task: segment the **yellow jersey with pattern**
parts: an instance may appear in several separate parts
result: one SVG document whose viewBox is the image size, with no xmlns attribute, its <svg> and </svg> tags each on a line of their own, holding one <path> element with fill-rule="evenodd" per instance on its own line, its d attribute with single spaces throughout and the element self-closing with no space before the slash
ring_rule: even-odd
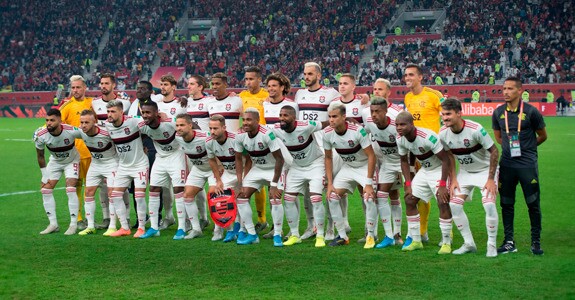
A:
<svg viewBox="0 0 575 300">
<path fill-rule="evenodd" d="M 242 91 L 239 95 L 243 103 L 243 108 L 244 110 L 249 107 L 252 107 L 258 109 L 260 118 L 260 124 L 264 125 L 265 123 L 263 104 L 264 100 L 269 97 L 269 93 L 265 89 L 261 88 L 259 92 L 253 95 L 249 90 Z"/>
<path fill-rule="evenodd" d="M 93 98 L 89 97 L 85 97 L 83 101 L 79 101 L 72 96 L 69 101 L 65 102 L 60 108 L 63 123 L 77 127 L 80 127 L 80 112 L 86 109 L 92 110 L 92 102 Z M 84 142 L 82 139 L 76 139 L 75 144 L 77 149 L 80 154 L 81 159 L 90 158 L 92 157 Z"/>
<path fill-rule="evenodd" d="M 417 127 L 423 127 L 438 133 L 441 125 L 440 118 L 441 108 L 440 104 L 443 99 L 442 93 L 436 90 L 426 87 L 424 87 L 421 93 L 416 95 L 411 92 L 406 94 L 404 102 L 406 110 L 412 114 L 414 119 L 414 125 Z"/>
</svg>

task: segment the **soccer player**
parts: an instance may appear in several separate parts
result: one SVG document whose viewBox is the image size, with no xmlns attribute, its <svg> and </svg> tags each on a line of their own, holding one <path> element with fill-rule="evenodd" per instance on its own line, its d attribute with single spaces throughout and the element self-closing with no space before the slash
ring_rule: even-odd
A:
<svg viewBox="0 0 575 300">
<path fill-rule="evenodd" d="M 182 114 L 177 116 L 176 123 L 177 134 L 176 139 L 188 159 L 188 165 L 189 173 L 185 182 L 184 199 L 184 208 L 192 227 L 192 231 L 184 238 L 191 239 L 202 236 L 202 233 L 198 213 L 199 213 L 197 204 L 198 198 L 194 199 L 197 194 L 204 191 L 204 187 L 210 176 L 215 172 L 219 172 L 215 163 L 213 170 L 207 155 L 206 145 L 208 134 L 203 131 L 193 129 L 193 120 L 191 116 L 187 114 Z M 222 239 L 222 229 L 216 226 L 212 241 L 217 241 Z M 177 234 L 173 239 L 180 239 Z M 181 234 L 184 234 L 183 225 Z"/>
<path fill-rule="evenodd" d="M 163 99 L 157 102 L 158 111 L 163 118 L 173 120 L 178 115 L 187 112 L 187 99 L 179 99 L 174 95 L 177 87 L 177 81 L 172 74 L 164 75 L 160 78 L 160 89 Z M 163 230 L 169 227 L 175 223 L 172 206 L 173 202 L 173 199 L 171 191 L 166 190 L 162 194 L 162 200 L 165 217 L 161 219 L 160 230 Z M 205 216 L 205 205 L 200 204 L 201 210 Z M 202 203 L 206 202 L 205 194 Z"/>
<path fill-rule="evenodd" d="M 60 108 L 62 118 L 61 119 L 64 124 L 68 124 L 72 126 L 79 127 L 80 125 L 80 112 L 86 109 L 91 109 L 93 98 L 84 96 L 87 88 L 84 77 L 77 75 L 72 75 L 70 79 L 71 90 L 72 96 L 69 101 L 65 102 Z M 82 139 L 77 139 L 75 142 L 76 147 L 80 155 L 79 170 L 79 176 L 76 187 L 76 191 L 79 201 L 79 211 L 77 214 L 79 230 L 85 230 L 87 223 L 82 218 L 82 213 L 83 197 L 82 188 L 84 185 L 87 172 L 91 161 L 91 156 Z"/>
<path fill-rule="evenodd" d="M 189 95 L 187 108 L 187 112 L 192 118 L 194 123 L 198 126 L 200 130 L 207 132 L 209 129 L 209 122 L 210 118 L 208 109 L 210 101 L 214 101 L 214 98 L 209 96 L 205 96 L 203 92 L 206 87 L 208 87 L 208 83 L 204 77 L 199 75 L 192 75 L 188 80 L 188 95 Z"/>
<path fill-rule="evenodd" d="M 268 91 L 270 101 L 263 102 L 263 114 L 265 121 L 265 125 L 269 128 L 274 129 L 276 124 L 280 123 L 280 111 L 285 105 L 293 107 L 296 112 L 296 118 L 300 110 L 299 109 L 297 103 L 286 97 L 289 93 L 291 89 L 291 85 L 289 79 L 284 74 L 278 73 L 273 73 L 266 78 L 266 84 Z"/>
<path fill-rule="evenodd" d="M 356 83 L 355 80 L 355 76 L 349 73 L 341 74 L 338 85 L 338 90 L 341 95 L 342 96 L 334 101 L 342 102 L 346 107 L 346 117 L 354 120 L 360 124 L 364 124 L 364 120 L 362 116 L 363 110 L 369 107 L 369 105 L 360 94 L 355 94 Z"/>
<path fill-rule="evenodd" d="M 92 104 L 92 109 L 96 114 L 99 126 L 104 126 L 107 119 L 107 110 L 106 105 L 111 100 L 118 100 L 122 101 L 124 108 L 124 114 L 127 114 L 130 108 L 131 104 L 129 95 L 123 92 L 121 93 L 114 93 L 114 89 L 116 88 L 116 79 L 114 75 L 109 73 L 105 73 L 100 76 L 100 81 L 99 85 L 101 93 L 101 96 L 93 99 Z M 106 184 L 107 180 L 100 180 L 101 184 L 100 189 L 100 202 L 102 207 L 103 219 L 103 224 L 96 224 L 96 229 L 101 229 L 108 228 L 110 224 L 110 217 L 108 192 L 108 188 Z M 129 194 L 124 195 L 126 201 L 128 200 Z M 94 158 L 94 154 L 92 152 L 92 158 Z M 89 125 L 90 129 L 93 126 Z"/>
<path fill-rule="evenodd" d="M 212 92 L 215 100 L 210 102 L 208 111 L 211 116 L 217 113 L 225 117 L 227 130 L 233 133 L 239 132 L 240 126 L 240 120 L 243 110 L 242 100 L 237 96 L 231 96 L 227 91 L 227 86 L 228 84 L 226 75 L 222 73 L 216 73 L 212 75 L 211 83 L 212 85 Z"/>
<path fill-rule="evenodd" d="M 251 107 L 255 108 L 259 111 L 260 119 L 259 123 L 263 125 L 267 124 L 264 115 L 264 100 L 270 96 L 268 92 L 261 87 L 262 81 L 262 73 L 260 68 L 256 66 L 250 66 L 245 70 L 244 81 L 247 90 L 242 91 L 239 95 L 243 104 L 243 109 Z M 255 226 L 257 234 L 262 231 L 268 226 L 266 216 L 266 197 L 267 197 L 265 189 L 258 191 L 254 195 L 258 220 Z"/>
<path fill-rule="evenodd" d="M 382 78 L 378 78 L 373 85 L 373 97 L 380 97 L 387 100 L 388 106 L 386 116 L 395 121 L 396 116 L 404 109 L 401 106 L 394 104 L 389 100 L 391 95 L 391 84 L 389 80 Z M 363 111 L 367 113 L 363 117 L 366 118 L 372 114 L 369 108 Z"/>
<path fill-rule="evenodd" d="M 109 235 L 115 237 L 131 235 L 131 231 L 127 219 L 127 215 L 126 208 L 122 199 L 124 193 L 134 180 L 135 199 L 137 204 L 138 229 L 133 237 L 138 238 L 145 233 L 145 225 L 147 208 L 145 198 L 148 179 L 148 159 L 144 152 L 144 148 L 142 142 L 140 128 L 145 127 L 145 122 L 138 117 L 130 118 L 123 115 L 123 106 L 122 102 L 116 100 L 112 100 L 107 104 L 108 114 L 108 121 L 105 126 L 116 147 L 119 158 L 119 162 L 109 203 L 113 203 L 117 216 L 121 224 L 121 229 Z"/>
<path fill-rule="evenodd" d="M 241 191 L 237 197 L 238 211 L 248 233 L 245 237 L 238 238 L 237 243 L 241 245 L 258 243 L 259 239 L 256 233 L 252 218 L 252 211 L 249 202 L 251 195 L 257 190 L 261 189 L 263 185 L 269 185 L 269 191 L 272 217 L 274 225 L 274 234 L 273 238 L 274 246 L 279 247 L 283 246 L 281 234 L 283 224 L 284 210 L 281 202 L 284 179 L 285 175 L 283 170 L 284 160 L 280 149 L 281 142 L 272 131 L 259 124 L 260 117 L 257 109 L 249 108 L 244 111 L 243 131 L 236 135 L 235 155 L 238 183 L 241 187 Z M 251 160 L 251 166 L 244 177 L 243 154 L 245 150 Z"/>
<path fill-rule="evenodd" d="M 314 62 L 309 62 L 304 64 L 304 78 L 306 89 L 301 89 L 296 92 L 294 101 L 298 104 L 299 110 L 298 120 L 305 121 L 328 122 L 328 114 L 327 109 L 330 103 L 341 96 L 336 90 L 330 87 L 325 87 L 321 85 L 321 69 L 320 65 Z M 313 207 L 309 198 L 304 196 L 304 207 L 307 219 L 307 227 L 301 238 L 306 239 L 315 235 L 313 215 Z M 334 233 L 333 222 L 328 205 L 327 216 L 328 220 L 325 238 L 326 242 L 334 239 Z M 323 141 L 323 130 L 315 133 L 317 141 Z M 340 164 L 336 163 L 336 170 L 339 169 Z M 345 203 L 347 198 L 343 199 Z"/>
<path fill-rule="evenodd" d="M 385 231 L 385 238 L 375 248 L 384 248 L 401 243 L 402 208 L 399 202 L 399 189 L 401 185 L 401 165 L 397 147 L 396 138 L 398 135 L 396 127 L 395 120 L 387 116 L 388 108 L 388 102 L 384 98 L 376 96 L 372 99 L 370 107 L 371 112 L 371 116 L 366 119 L 364 124 L 366 130 L 372 137 L 380 148 L 382 155 L 382 160 L 379 166 L 377 191 L 376 196 L 377 209 Z M 387 199 L 392 199 L 390 207 Z M 391 221 L 391 220 L 393 220 L 393 231 Z"/>
<path fill-rule="evenodd" d="M 337 246 L 349 244 L 340 204 L 340 200 L 346 193 L 354 191 L 358 184 L 364 188 L 362 198 L 366 206 L 366 222 L 368 229 L 368 234 L 364 248 L 369 249 L 375 246 L 374 230 L 376 225 L 377 213 L 373 188 L 373 178 L 375 170 L 376 158 L 367 133 L 363 127 L 346 121 L 346 109 L 343 103 L 334 102 L 329 105 L 328 111 L 330 127 L 324 128 L 323 146 L 325 153 L 325 168 L 327 180 L 327 194 L 332 217 L 339 235 L 331 242 L 329 246 Z M 338 153 L 343 161 L 343 165 L 337 175 L 333 176 L 333 150 Z"/>
<path fill-rule="evenodd" d="M 40 234 L 48 234 L 59 231 L 56 213 L 56 206 L 53 191 L 63 172 L 66 180 L 66 192 L 68 199 L 68 205 L 71 221 L 65 235 L 72 235 L 76 233 L 77 227 L 77 216 L 79 209 L 79 204 L 78 197 L 76 193 L 76 187 L 78 176 L 80 156 L 77 150 L 74 146 L 74 140 L 81 137 L 78 129 L 72 126 L 62 123 L 61 112 L 56 109 L 50 109 L 45 120 L 46 126 L 35 133 L 35 144 L 37 155 L 37 159 L 42 175 L 41 184 L 41 191 L 43 200 L 44 208 L 50 223 Z M 48 149 L 51 155 L 48 164 L 46 164 L 44 148 Z"/>
<path fill-rule="evenodd" d="M 79 235 L 95 234 L 98 226 L 94 224 L 94 217 L 95 209 L 94 196 L 98 187 L 106 187 L 106 193 L 108 193 L 107 185 L 114 187 L 114 174 L 116 173 L 118 165 L 118 157 L 110 135 L 105 129 L 101 128 L 97 125 L 98 120 L 95 112 L 91 110 L 85 110 L 81 112 L 80 121 L 81 135 L 92 156 L 92 161 L 86 177 L 85 200 L 85 208 L 88 225 L 86 229 L 79 232 Z M 115 208 L 109 209 L 107 205 L 102 204 L 102 210 L 105 210 L 108 215 L 106 227 L 108 229 L 103 236 L 107 236 L 116 231 L 116 223 Z M 109 195 L 105 194 L 105 199 L 109 199 Z M 102 197 L 102 192 L 99 196 Z M 107 219 L 104 219 L 105 224 Z"/>
<path fill-rule="evenodd" d="M 457 255 L 472 252 L 477 250 L 470 228 L 468 219 L 463 209 L 463 205 L 467 198 L 472 196 L 473 189 L 476 187 L 481 189 L 483 207 L 486 213 L 485 222 L 488 236 L 487 247 L 487 257 L 497 257 L 496 242 L 498 219 L 496 206 L 497 190 L 497 183 L 495 179 L 499 153 L 491 138 L 480 124 L 469 120 L 464 120 L 461 115 L 461 104 L 457 99 L 448 98 L 441 104 L 442 110 L 442 119 L 445 126 L 441 129 L 439 137 L 444 149 L 451 152 L 450 158 L 452 170 L 450 178 L 450 192 L 451 196 L 450 205 L 454 223 L 461 233 L 465 243 L 452 253 Z M 455 176 L 455 163 L 453 155 L 457 158 L 459 165 L 459 173 Z"/>
<path fill-rule="evenodd" d="M 324 188 L 325 174 L 324 156 L 319 145 L 314 139 L 314 133 L 321 130 L 326 124 L 318 123 L 314 121 L 296 121 L 297 111 L 292 105 L 284 105 L 279 114 L 279 118 L 280 122 L 275 124 L 275 132 L 277 136 L 282 141 L 293 158 L 293 162 L 290 167 L 286 177 L 286 189 L 284 194 L 286 219 L 290 228 L 290 237 L 283 245 L 290 246 L 301 242 L 299 231 L 299 212 L 296 204 L 298 194 L 304 194 L 305 191 L 309 191 L 314 215 L 315 227 L 317 231 L 315 247 L 325 247 L 324 229 L 325 211 L 322 200 L 322 193 Z"/>
<path fill-rule="evenodd" d="M 501 254 L 517 251 L 514 240 L 514 229 L 513 225 L 515 197 L 517 184 L 521 184 L 531 223 L 531 250 L 534 255 L 544 255 L 540 242 L 541 224 L 540 189 L 538 171 L 537 147 L 547 140 L 547 135 L 544 120 L 540 112 L 530 104 L 521 101 L 520 96 L 523 90 L 521 80 L 516 77 L 511 77 L 504 80 L 503 90 L 505 105 L 499 106 L 492 114 L 492 125 L 496 141 L 502 146 L 502 153 L 500 161 L 499 186 L 500 199 L 505 238 L 503 243 L 497 252 Z"/>
<path fill-rule="evenodd" d="M 413 122 L 414 118 L 409 112 L 401 112 L 397 117 L 395 122 L 397 131 L 400 137 L 397 141 L 398 151 L 401 161 L 401 167 L 405 182 L 405 194 L 406 212 L 408 224 L 409 236 L 403 246 L 402 251 L 411 251 L 423 248 L 420 231 L 420 218 L 417 203 L 421 201 L 428 201 L 435 195 L 438 204 L 440 215 L 439 223 L 442 234 L 442 246 L 437 254 L 451 254 L 451 240 L 450 235 L 452 227 L 452 218 L 449 206 L 449 193 L 447 189 L 446 181 L 450 172 L 450 161 L 448 155 L 443 148 L 436 133 L 428 129 L 416 127 Z M 411 151 L 421 163 L 422 167 L 412 180 L 407 156 Z"/>
<path fill-rule="evenodd" d="M 142 115 L 146 125 L 140 128 L 141 133 L 146 135 L 152 139 L 157 152 L 156 154 L 155 163 L 152 167 L 150 174 L 149 203 L 149 214 L 151 222 L 151 227 L 140 238 L 144 239 L 160 235 L 159 220 L 158 212 L 160 204 L 160 194 L 164 186 L 172 186 L 178 212 L 179 228 L 177 234 L 180 233 L 182 239 L 185 227 L 185 220 L 183 203 L 186 169 L 184 153 L 180 148 L 179 143 L 175 140 L 176 136 L 176 131 L 175 124 L 169 120 L 162 120 L 159 114 L 157 102 L 149 101 L 140 104 Z"/>
<path fill-rule="evenodd" d="M 412 114 L 415 126 L 431 130 L 437 134 L 440 128 L 440 115 L 441 109 L 440 104 L 443 99 L 443 95 L 438 91 L 422 85 L 423 75 L 421 67 L 415 64 L 408 64 L 405 69 L 404 74 L 406 85 L 410 91 L 405 96 L 404 102 L 406 110 Z M 418 207 L 421 218 L 421 235 L 424 242 L 428 241 L 428 221 L 431 205 L 429 199 L 419 202 Z"/>
<path fill-rule="evenodd" d="M 239 189 L 236 171 L 235 153 L 236 134 L 226 131 L 225 118 L 220 115 L 216 114 L 211 116 L 209 124 L 210 136 L 206 138 L 206 148 L 210 166 L 220 162 L 223 168 L 223 172 L 214 172 L 208 179 L 210 193 L 217 193 L 230 188 L 234 190 L 238 196 Z M 230 242 L 236 239 L 240 234 L 242 239 L 246 236 L 245 228 L 240 232 L 241 217 L 237 215 L 233 226 L 227 232 L 223 242 Z"/>
</svg>

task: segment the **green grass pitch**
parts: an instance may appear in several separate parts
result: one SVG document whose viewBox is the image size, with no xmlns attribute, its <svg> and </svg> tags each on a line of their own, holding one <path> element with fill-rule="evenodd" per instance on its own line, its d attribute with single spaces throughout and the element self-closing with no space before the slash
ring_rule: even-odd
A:
<svg viewBox="0 0 575 300">
<path fill-rule="evenodd" d="M 310 240 L 291 247 L 273 248 L 271 240 L 262 240 L 259 245 L 241 246 L 210 241 L 212 225 L 205 236 L 195 240 L 173 241 L 174 227 L 162 232 L 161 237 L 147 240 L 136 240 L 132 238 L 105 238 L 100 234 L 93 236 L 64 236 L 62 232 L 45 236 L 37 234 L 49 223 L 44 213 L 39 187 L 40 175 L 31 138 L 35 128 L 44 124 L 42 119 L 0 119 L 0 298 L 95 298 L 200 298 L 274 299 L 391 298 L 471 298 L 476 299 L 499 298 L 575 298 L 575 259 L 573 215 L 575 211 L 575 198 L 572 187 L 575 140 L 575 118 L 546 118 L 549 139 L 539 148 L 539 163 L 542 198 L 543 225 L 542 246 L 546 254 L 539 258 L 531 254 L 528 214 L 520 192 L 516 208 L 516 240 L 519 252 L 490 259 L 485 257 L 486 237 L 483 208 L 477 190 L 473 201 L 465 206 L 479 251 L 475 254 L 438 256 L 436 244 L 440 237 L 436 207 L 434 203 L 430 220 L 430 243 L 421 251 L 403 254 L 398 246 L 380 251 L 376 249 L 366 250 L 355 241 L 363 235 L 363 218 L 357 193 L 350 200 L 351 246 L 316 249 Z M 67 226 L 67 202 L 63 189 L 55 191 L 59 221 L 64 231 Z M 491 134 L 490 118 L 473 118 L 482 123 Z M 463 240 L 455 228 L 454 248 L 458 248 Z M 504 234 L 500 220 L 498 246 Z M 96 221 L 102 218 L 98 208 Z M 405 219 L 402 232 L 407 232 Z M 301 232 L 305 225 L 302 219 Z"/>
</svg>

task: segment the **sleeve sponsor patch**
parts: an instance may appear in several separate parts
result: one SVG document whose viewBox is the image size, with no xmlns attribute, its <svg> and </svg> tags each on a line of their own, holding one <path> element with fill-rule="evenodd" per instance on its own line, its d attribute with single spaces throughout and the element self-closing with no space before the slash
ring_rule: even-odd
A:
<svg viewBox="0 0 575 300">
<path fill-rule="evenodd" d="M 434 144 L 438 141 L 436 137 L 432 135 L 430 135 L 429 140 Z"/>
<path fill-rule="evenodd" d="M 360 132 L 362 136 L 366 136 L 367 134 L 367 133 L 364 128 L 362 128 L 358 131 Z"/>
<path fill-rule="evenodd" d="M 483 127 L 482 129 L 481 127 L 480 132 L 484 137 L 485 135 L 486 137 L 487 133 Z"/>
<path fill-rule="evenodd" d="M 271 141 L 275 140 L 276 137 L 275 136 L 273 132 L 270 132 L 269 134 L 270 140 L 273 140 Z"/>
<path fill-rule="evenodd" d="M 314 126 L 316 126 L 316 122 L 314 121 L 309 121 L 309 125 L 310 124 Z"/>
</svg>

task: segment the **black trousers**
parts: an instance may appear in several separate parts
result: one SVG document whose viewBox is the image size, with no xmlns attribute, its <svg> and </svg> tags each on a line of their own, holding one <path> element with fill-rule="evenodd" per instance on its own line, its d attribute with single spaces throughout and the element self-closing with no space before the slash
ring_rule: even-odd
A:
<svg viewBox="0 0 575 300">
<path fill-rule="evenodd" d="M 538 168 L 513 168 L 500 166 L 499 181 L 500 204 L 502 211 L 502 216 L 504 228 L 505 241 L 514 241 L 514 211 L 516 188 L 519 183 L 521 186 L 528 209 L 531 226 L 531 237 L 533 243 L 540 243 L 541 223 L 542 216 L 540 206 L 540 187 L 538 173 Z"/>
</svg>

